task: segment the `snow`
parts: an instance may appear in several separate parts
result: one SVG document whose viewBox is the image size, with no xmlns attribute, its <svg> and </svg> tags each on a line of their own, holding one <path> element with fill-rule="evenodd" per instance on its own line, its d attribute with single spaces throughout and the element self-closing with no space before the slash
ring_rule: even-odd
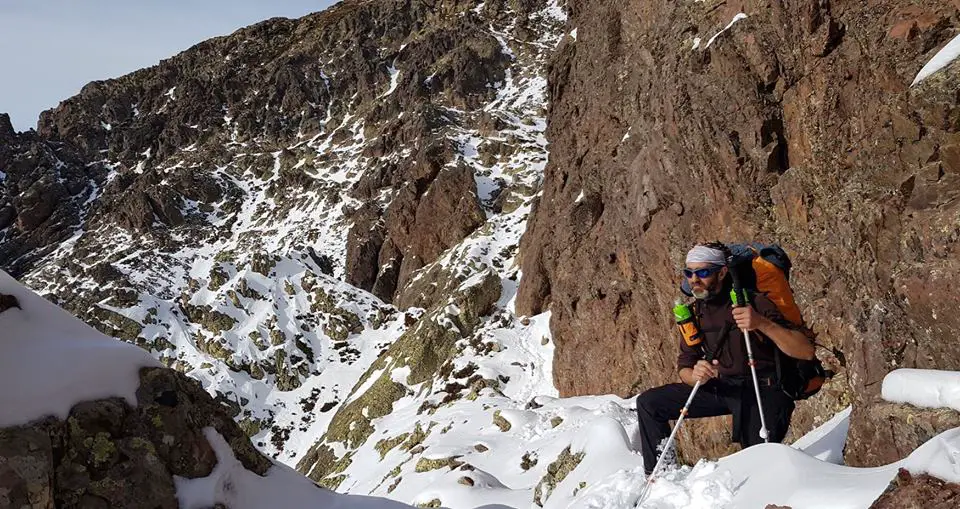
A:
<svg viewBox="0 0 960 509">
<path fill-rule="evenodd" d="M 695 50 L 699 47 L 699 46 L 701 42 L 701 38 L 699 37 L 695 37 L 693 40 L 692 48 L 690 49 Z"/>
<path fill-rule="evenodd" d="M 584 457 L 542 502 L 544 509 L 634 509 L 646 480 L 636 441 L 637 424 L 632 400 L 608 396 L 560 398 L 540 394 L 554 390 L 549 378 L 525 381 L 526 390 L 484 395 L 475 402 L 457 401 L 427 418 L 439 428 L 452 428 L 448 434 L 428 433 L 421 458 L 438 459 L 453 457 L 471 466 L 470 470 L 447 469 L 419 472 L 413 468 L 417 458 L 407 459 L 408 454 L 393 449 L 382 460 L 378 453 L 361 448 L 354 456 L 341 490 L 352 493 L 379 494 L 413 504 L 439 499 L 445 508 L 477 508 L 492 504 L 499 508 L 531 508 L 533 492 L 548 467 L 565 448 Z M 769 504 L 787 505 L 796 509 L 824 507 L 823 500 L 830 500 L 830 508 L 867 508 L 884 490 L 902 466 L 915 473 L 926 472 L 946 480 L 960 479 L 960 428 L 943 433 L 900 462 L 876 468 L 853 468 L 840 464 L 852 408 L 848 407 L 791 445 L 763 444 L 721 459 L 668 470 L 653 484 L 642 507 L 650 509 L 736 507 L 761 508 Z M 505 351 L 479 364 L 481 373 L 513 368 L 540 346 L 545 355 L 531 365 L 548 367 L 552 351 L 536 341 L 535 329 L 548 331 L 549 317 L 535 317 L 528 329 L 501 336 Z M 411 428 L 417 419 L 415 398 L 406 397 L 395 404 L 393 413 L 374 421 L 386 439 Z M 391 494 L 386 493 L 384 479 L 396 467 L 398 482 Z M 512 426 L 503 432 L 490 420 L 494 410 Z M 537 460 L 528 470 L 521 469 L 522 455 Z M 527 374 L 511 372 L 508 387 Z M 467 487 L 458 481 L 468 476 L 474 485 Z M 929 378 L 916 382 L 918 389 L 931 382 Z M 485 447 L 482 453 L 474 449 L 476 443 Z"/>
<path fill-rule="evenodd" d="M 569 35 L 575 42 L 577 39 L 578 33 L 578 29 L 576 28 L 574 28 L 569 34 Z"/>
<path fill-rule="evenodd" d="M 656 481 L 644 508 L 663 508 L 682 507 L 691 502 L 716 497 L 712 502 L 719 502 L 729 493 L 729 507 L 761 508 L 769 504 L 785 505 L 796 509 L 824 507 L 824 501 L 828 499 L 830 508 L 866 508 L 887 488 L 901 466 L 916 474 L 926 472 L 949 481 L 960 478 L 960 453 L 960 428 L 944 432 L 919 448 L 905 459 L 885 466 L 872 468 L 856 468 L 828 463 L 813 456 L 818 450 L 842 450 L 846 433 L 837 433 L 849 425 L 850 408 L 796 442 L 808 444 L 801 450 L 781 444 L 763 444 L 744 450 L 715 462 L 702 461 L 692 468 L 686 467 L 673 471 L 667 482 Z"/>
<path fill-rule="evenodd" d="M 13 308 L 0 312 L 0 330 L 4 330 L 0 342 L 0 428 L 21 425 L 49 415 L 64 419 L 77 402 L 122 396 L 132 407 L 137 405 L 136 392 L 139 382 L 139 368 L 146 366 L 159 366 L 159 362 L 137 347 L 105 336 L 23 286 L 4 271 L 0 271 L 0 292 L 17 298 L 21 309 Z"/>
<path fill-rule="evenodd" d="M 204 435 L 216 454 L 217 464 L 212 473 L 204 478 L 190 479 L 174 476 L 179 506 L 184 509 L 203 509 L 222 504 L 233 509 L 272 509 L 277 507 L 298 508 L 359 509 L 402 509 L 410 506 L 382 498 L 338 494 L 317 486 L 310 480 L 288 467 L 275 464 L 262 476 L 246 470 L 234 454 L 226 440 L 213 428 L 209 427 L 203 430 Z"/>
<path fill-rule="evenodd" d="M 732 27 L 737 21 L 747 18 L 746 14 L 741 12 L 734 16 L 730 23 L 716 34 L 710 38 L 704 48 L 704 50 L 710 47 L 713 42 L 722 34 Z M 695 49 L 698 45 L 695 42 Z"/>
<path fill-rule="evenodd" d="M 883 399 L 892 402 L 909 404 L 917 407 L 934 408 L 951 408 L 960 412 L 960 371 L 936 371 L 904 368 L 894 370 L 886 375 L 883 380 L 881 392 Z"/>
<path fill-rule="evenodd" d="M 491 32 L 498 41 L 501 47 L 501 52 L 512 60 L 516 61 L 516 56 L 510 47 L 506 40 L 505 35 L 496 31 L 491 24 L 490 29 Z"/>
<path fill-rule="evenodd" d="M 948 65 L 960 56 L 960 34 L 949 42 L 928 61 L 920 70 L 911 84 L 911 87 L 916 85 L 925 79 Z"/>
<path fill-rule="evenodd" d="M 391 95 L 396 89 L 399 83 L 400 77 L 400 71 L 395 67 L 396 61 L 388 68 L 388 72 L 391 80 L 389 89 L 385 93 L 380 96 L 382 98 Z"/>
<path fill-rule="evenodd" d="M 554 19 L 559 22 L 566 22 L 568 17 L 565 10 L 560 4 L 560 0 L 550 0 L 547 4 L 546 9 L 543 11 L 545 15 Z"/>
<path fill-rule="evenodd" d="M 849 419 L 852 412 L 852 406 L 848 406 L 825 423 L 805 435 L 793 443 L 792 447 L 803 451 L 807 454 L 826 462 L 836 464 L 843 464 L 843 449 L 849 426 Z"/>
</svg>

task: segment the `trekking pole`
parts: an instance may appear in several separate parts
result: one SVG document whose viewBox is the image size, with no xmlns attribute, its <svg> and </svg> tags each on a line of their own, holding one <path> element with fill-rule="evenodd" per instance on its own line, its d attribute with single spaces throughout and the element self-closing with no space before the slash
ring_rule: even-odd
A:
<svg viewBox="0 0 960 509">
<path fill-rule="evenodd" d="M 647 477 L 646 482 L 636 506 L 640 508 L 645 499 L 650 486 L 654 481 L 662 466 L 663 460 L 673 443 L 677 433 L 688 411 L 688 408 L 702 383 L 698 380 L 695 384 L 684 406 L 681 410 L 678 419 L 666 443 L 661 452 L 655 467 L 651 474 Z"/>
<path fill-rule="evenodd" d="M 756 363 L 753 355 L 751 338 L 748 330 L 742 329 L 746 346 L 748 360 L 748 364 L 751 370 L 752 380 L 755 391 L 761 423 L 761 427 L 759 435 L 765 442 L 769 442 L 768 435 L 763 408 L 756 369 Z M 749 302 L 739 280 L 737 273 L 733 269 L 729 270 L 733 283 L 733 288 L 731 291 L 731 299 L 734 307 L 739 307 L 748 306 Z M 732 255 L 727 257 L 727 263 L 728 267 L 732 267 Z"/>
<path fill-rule="evenodd" d="M 671 447 L 693 400 L 701 384 L 701 380 L 697 380 L 684 406 L 681 410 L 676 423 L 667 441 L 662 449 L 655 467 L 647 479 L 638 501 L 636 507 L 640 507 L 644 501 L 651 485 L 662 467 L 664 459 Z M 677 302 L 674 308 L 674 313 L 676 321 L 682 327 L 684 323 L 690 323 L 693 319 L 692 314 L 687 306 Z M 711 362 L 716 352 L 706 352 L 704 357 L 707 362 Z M 702 341 L 702 336 L 697 342 Z"/>
</svg>

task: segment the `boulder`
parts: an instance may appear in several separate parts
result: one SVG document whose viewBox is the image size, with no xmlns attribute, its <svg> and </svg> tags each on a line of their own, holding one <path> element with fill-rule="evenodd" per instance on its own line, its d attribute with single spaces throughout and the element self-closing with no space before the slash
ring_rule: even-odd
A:
<svg viewBox="0 0 960 509">
<path fill-rule="evenodd" d="M 64 421 L 51 417 L 17 427 L 0 429 L 0 506 L 46 508 L 61 507 L 178 508 L 174 477 L 195 478 L 209 476 L 218 462 L 216 456 L 203 434 L 203 427 L 213 427 L 226 439 L 237 458 L 247 470 L 264 475 L 272 463 L 255 449 L 246 436 L 220 405 L 204 391 L 198 382 L 169 369 L 146 368 L 141 371 L 137 408 L 131 408 L 123 399 L 115 398 L 77 403 Z"/>
<path fill-rule="evenodd" d="M 957 503 L 960 498 L 960 483 L 950 483 L 926 474 L 914 475 L 904 469 L 900 469 L 896 477 L 881 496 L 871 505 L 869 509 L 951 509 L 957 507 Z"/>
</svg>

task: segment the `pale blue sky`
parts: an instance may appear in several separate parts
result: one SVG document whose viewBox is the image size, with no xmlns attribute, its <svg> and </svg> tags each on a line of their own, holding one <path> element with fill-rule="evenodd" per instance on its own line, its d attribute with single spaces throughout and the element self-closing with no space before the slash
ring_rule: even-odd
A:
<svg viewBox="0 0 960 509">
<path fill-rule="evenodd" d="M 241 27 L 276 16 L 294 18 L 325 9 L 336 2 L 331 0 L 0 0 L 0 113 L 8 112 L 17 131 L 34 128 L 40 112 L 77 93 L 83 85 L 91 81 L 116 77 L 156 63 L 208 38 L 228 34 Z"/>
</svg>

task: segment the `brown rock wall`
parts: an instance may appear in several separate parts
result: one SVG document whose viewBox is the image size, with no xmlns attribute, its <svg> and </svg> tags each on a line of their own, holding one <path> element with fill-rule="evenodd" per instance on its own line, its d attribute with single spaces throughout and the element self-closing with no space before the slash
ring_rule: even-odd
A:
<svg viewBox="0 0 960 509">
<path fill-rule="evenodd" d="M 960 68 L 955 64 L 913 88 L 908 87 L 919 69 L 960 27 L 956 4 L 924 0 L 906 8 L 902 3 L 882 0 L 857 3 L 808 1 L 666 2 L 573 2 L 569 26 L 579 33 L 561 43 L 551 64 L 549 130 L 551 151 L 544 188 L 521 245 L 523 278 L 517 308 L 528 315 L 552 308 L 552 329 L 557 346 L 553 376 L 562 395 L 613 393 L 628 395 L 674 379 L 678 338 L 669 319 L 683 255 L 694 241 L 755 239 L 785 245 L 794 260 L 793 284 L 806 319 L 829 350 L 819 354 L 841 374 L 814 400 L 799 404 L 793 436 L 808 430 L 815 416 L 827 416 L 849 404 L 867 404 L 878 394 L 882 377 L 894 367 L 958 369 L 960 354 L 953 341 L 960 333 L 957 255 L 960 225 L 952 146 L 960 142 L 956 91 Z M 685 443 L 708 457 L 720 452 L 720 445 L 699 447 L 697 442 L 725 427 L 717 421 Z M 853 429 L 868 425 L 860 413 L 854 418 Z M 717 35 L 740 12 L 748 15 Z"/>
<path fill-rule="evenodd" d="M 952 409 L 928 409 L 885 402 L 878 400 L 855 408 L 851 419 L 860 425 L 852 427 L 849 433 L 845 450 L 845 463 L 852 466 L 871 466 L 888 464 L 903 459 L 920 446 L 943 432 L 960 426 L 960 413 Z"/>
</svg>

